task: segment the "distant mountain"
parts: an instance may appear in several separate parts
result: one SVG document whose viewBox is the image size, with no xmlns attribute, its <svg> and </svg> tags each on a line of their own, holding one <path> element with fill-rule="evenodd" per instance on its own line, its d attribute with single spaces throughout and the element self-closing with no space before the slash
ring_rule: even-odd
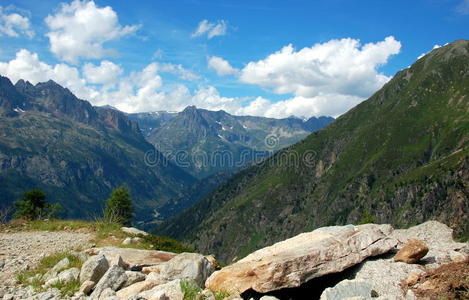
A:
<svg viewBox="0 0 469 300">
<path fill-rule="evenodd" d="M 135 113 L 127 114 L 129 119 L 137 122 L 144 136 L 147 137 L 151 133 L 153 129 L 160 127 L 172 119 L 177 116 L 178 112 L 157 111 L 155 112 Z"/>
<path fill-rule="evenodd" d="M 246 116 L 235 116 L 222 111 L 211 111 L 190 106 L 179 113 L 158 112 L 152 113 L 129 114 L 129 118 L 138 122 L 147 139 L 170 160 L 197 178 L 203 178 L 219 172 L 234 171 L 253 161 L 259 160 L 271 153 L 298 141 L 305 137 L 312 132 L 322 128 L 335 119 L 328 117 L 312 118 L 306 121 L 295 117 L 280 119 Z"/>
<path fill-rule="evenodd" d="M 374 222 L 389 223 L 402 227 L 433 219 L 444 222 L 453 228 L 459 237 L 469 238 L 469 41 L 457 41 L 444 47 L 434 50 L 408 68 L 396 74 L 392 80 L 370 98 L 349 111 L 327 127 L 312 134 L 302 141 L 275 154 L 263 162 L 242 171 L 232 177 L 207 197 L 185 212 L 157 229 L 159 233 L 166 234 L 189 243 L 203 253 L 213 253 L 224 262 L 236 256 L 243 256 L 256 249 L 305 231 L 327 225 Z"/>
<path fill-rule="evenodd" d="M 102 211 L 103 202 L 109 195 L 112 189 L 124 183 L 129 187 L 136 209 L 136 220 L 141 221 L 153 220 L 153 211 L 171 199 L 185 196 L 184 192 L 197 181 L 193 177 L 167 160 L 143 137 L 137 123 L 128 119 L 126 115 L 119 111 L 109 107 L 93 107 L 89 102 L 76 98 L 70 91 L 51 81 L 34 85 L 21 79 L 14 86 L 7 77 L 0 77 L 0 206 L 9 205 L 21 198 L 24 191 L 39 186 L 47 195 L 47 199 L 61 203 L 64 208 L 67 217 L 82 218 L 98 216 Z"/>
</svg>

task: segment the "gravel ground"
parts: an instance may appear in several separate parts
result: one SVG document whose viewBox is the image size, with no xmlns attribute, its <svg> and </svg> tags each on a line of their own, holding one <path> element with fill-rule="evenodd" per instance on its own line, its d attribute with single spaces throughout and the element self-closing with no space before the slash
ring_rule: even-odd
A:
<svg viewBox="0 0 469 300">
<path fill-rule="evenodd" d="M 38 263 L 40 259 L 53 253 L 79 248 L 84 248 L 89 247 L 90 241 L 93 236 L 91 234 L 70 232 L 18 232 L 14 233 L 0 233 L 0 299 L 5 299 L 4 296 L 10 297 L 7 294 L 11 293 L 16 295 L 15 299 L 31 299 L 29 293 L 24 293 L 26 298 L 18 297 L 18 292 L 23 293 L 23 289 L 16 286 L 15 276 L 19 271 L 31 268 Z"/>
</svg>

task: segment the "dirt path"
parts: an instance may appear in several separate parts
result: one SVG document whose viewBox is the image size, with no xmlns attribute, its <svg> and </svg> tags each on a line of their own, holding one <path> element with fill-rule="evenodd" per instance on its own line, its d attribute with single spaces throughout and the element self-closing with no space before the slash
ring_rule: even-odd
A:
<svg viewBox="0 0 469 300">
<path fill-rule="evenodd" d="M 88 247 L 93 234 L 70 232 L 18 232 L 16 233 L 0 233 L 0 285 L 9 283 L 13 279 L 15 274 L 22 270 L 28 269 L 38 263 L 41 258 L 56 252 L 74 249 L 81 247 Z"/>
</svg>

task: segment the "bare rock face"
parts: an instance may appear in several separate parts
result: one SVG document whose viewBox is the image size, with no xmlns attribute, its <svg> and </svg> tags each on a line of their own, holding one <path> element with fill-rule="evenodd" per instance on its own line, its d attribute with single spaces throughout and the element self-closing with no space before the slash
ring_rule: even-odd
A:
<svg viewBox="0 0 469 300">
<path fill-rule="evenodd" d="M 417 239 L 410 239 L 403 248 L 399 250 L 394 259 L 397 262 L 404 262 L 410 264 L 416 263 L 421 259 L 428 253 L 429 249 L 425 242 Z"/>
<path fill-rule="evenodd" d="M 301 234 L 294 237 L 259 250 L 239 261 L 212 274 L 206 282 L 206 288 L 217 291 L 227 291 L 231 293 L 242 293 L 249 289 L 262 293 L 285 288 L 297 287 L 310 280 L 327 274 L 340 272 L 349 267 L 359 263 L 368 257 L 386 253 L 397 245 L 397 241 L 389 236 L 393 229 L 388 225 L 367 224 L 358 226 L 349 225 L 345 226 L 336 226 L 320 228 L 311 232 Z"/>
</svg>

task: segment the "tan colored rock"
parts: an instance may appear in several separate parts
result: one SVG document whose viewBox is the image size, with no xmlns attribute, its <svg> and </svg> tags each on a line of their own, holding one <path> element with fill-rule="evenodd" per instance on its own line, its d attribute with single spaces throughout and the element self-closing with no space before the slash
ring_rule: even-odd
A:
<svg viewBox="0 0 469 300">
<path fill-rule="evenodd" d="M 366 224 L 358 226 L 351 225 L 326 227 L 302 234 L 259 250 L 231 265 L 212 274 L 206 282 L 206 288 L 217 291 L 226 291 L 239 294 L 249 289 L 263 293 L 284 288 L 297 287 L 310 280 L 327 274 L 340 272 L 347 268 L 359 263 L 368 257 L 383 254 L 395 247 L 397 240 L 388 237 L 393 230 L 391 226 L 385 225 Z"/>
<path fill-rule="evenodd" d="M 81 285 L 79 291 L 80 292 L 86 295 L 89 295 L 96 284 L 95 282 L 88 280 L 86 281 L 84 281 Z"/>
<path fill-rule="evenodd" d="M 220 269 L 221 267 L 221 266 L 217 260 L 216 259 L 214 255 L 206 255 L 205 257 L 212 265 L 215 270 Z"/>
<path fill-rule="evenodd" d="M 420 276 L 419 277 L 419 273 L 413 272 L 412 273 L 411 272 L 407 278 L 406 277 L 405 284 L 411 286 L 415 285 L 418 281 Z"/>
<path fill-rule="evenodd" d="M 436 290 L 438 287 L 438 282 L 431 280 L 427 280 L 418 287 L 417 286 L 417 290 L 425 291 L 426 290 Z"/>
<path fill-rule="evenodd" d="M 167 282 L 160 274 L 156 273 L 150 273 L 146 278 L 144 281 L 138 282 L 120 290 L 117 292 L 117 296 L 119 300 L 126 300 L 130 297 L 153 288 L 156 286 L 163 284 Z"/>
<path fill-rule="evenodd" d="M 138 294 L 137 298 L 139 299 L 141 298 L 149 300 L 184 300 L 184 294 L 181 289 L 181 280 L 177 279 L 170 282 L 157 286 L 152 289 Z"/>
<path fill-rule="evenodd" d="M 161 273 L 161 271 L 163 264 L 158 264 L 156 265 L 145 267 L 142 268 L 142 273 L 147 274 L 149 274 L 153 272 L 157 273 Z"/>
<path fill-rule="evenodd" d="M 416 263 L 428 253 L 429 249 L 425 242 L 417 239 L 410 239 L 405 245 L 402 249 L 400 249 L 394 258 L 394 261 L 399 262 L 404 262 L 410 264 Z"/>
<path fill-rule="evenodd" d="M 117 261 L 116 257 L 120 256 L 129 268 L 137 268 L 141 267 L 155 264 L 168 261 L 177 255 L 170 252 L 151 250 L 144 250 L 128 248 L 109 247 L 101 248 L 99 253 L 104 255 L 108 261 Z"/>
</svg>

